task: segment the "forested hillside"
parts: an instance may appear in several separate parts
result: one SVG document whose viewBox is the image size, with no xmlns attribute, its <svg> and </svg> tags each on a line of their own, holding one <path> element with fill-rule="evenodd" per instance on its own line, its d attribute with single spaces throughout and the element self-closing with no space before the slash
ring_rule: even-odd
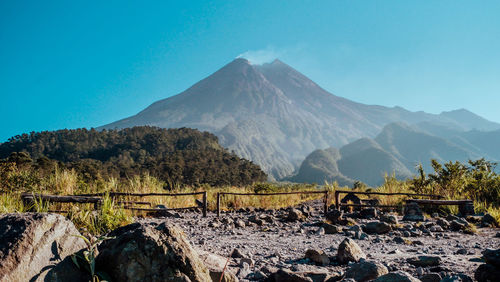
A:
<svg viewBox="0 0 500 282">
<path fill-rule="evenodd" d="M 229 152 L 218 144 L 218 138 L 210 133 L 187 128 L 173 129 L 163 129 L 146 126 L 142 126 L 119 130 L 105 130 L 101 131 L 84 129 L 49 131 L 19 135 L 11 138 L 7 142 L 0 144 L 0 158 L 4 164 L 9 163 L 32 165 L 41 171 L 54 169 L 56 162 L 59 167 L 73 168 L 85 178 L 89 179 L 113 177 L 120 178 L 127 178 L 139 174 L 148 173 L 166 182 L 169 187 L 181 184 L 194 185 L 206 183 L 212 185 L 245 185 L 253 182 L 266 180 L 266 175 L 258 166 Z"/>
</svg>

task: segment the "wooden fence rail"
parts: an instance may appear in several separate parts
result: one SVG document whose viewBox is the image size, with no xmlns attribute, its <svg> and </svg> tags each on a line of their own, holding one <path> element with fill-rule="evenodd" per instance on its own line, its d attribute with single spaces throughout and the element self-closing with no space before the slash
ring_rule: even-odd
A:
<svg viewBox="0 0 500 282">
<path fill-rule="evenodd" d="M 395 192 L 391 193 L 379 192 L 361 192 L 349 190 L 336 190 L 334 194 L 335 202 L 335 206 L 337 210 L 340 210 L 341 205 L 342 206 L 367 207 L 373 206 L 375 205 L 358 204 L 347 204 L 341 203 L 340 198 L 340 194 L 349 194 L 356 195 L 354 194 L 366 195 L 370 195 L 393 196 L 402 196 L 423 197 L 427 197 L 440 199 L 444 197 L 440 195 L 430 194 L 407 193 Z M 395 206 L 384 206 L 376 205 L 378 207 L 397 207 Z"/>
<path fill-rule="evenodd" d="M 329 194 L 328 190 L 324 190 L 322 191 L 305 191 L 289 192 L 285 192 L 263 193 L 244 193 L 222 192 L 218 192 L 217 195 L 217 216 L 220 216 L 220 212 L 221 210 L 220 206 L 221 198 L 225 195 L 247 196 L 266 196 L 283 195 L 304 194 L 324 194 L 324 210 L 325 216 L 328 211 L 328 198 Z"/>
<path fill-rule="evenodd" d="M 64 196 L 58 195 L 50 195 L 27 193 L 22 193 L 21 196 L 22 202 L 29 206 L 33 204 L 36 200 L 42 200 L 50 202 L 69 203 L 94 203 L 94 209 L 99 209 L 99 208 L 103 201 L 103 197 L 106 193 L 102 193 L 78 195 L 68 195 Z M 203 217 L 207 217 L 207 194 L 206 190 L 201 192 L 183 193 L 135 193 L 113 192 L 107 193 L 110 197 L 114 198 L 122 196 L 142 197 L 155 196 L 173 197 L 178 196 L 202 195 L 202 211 Z M 128 205 L 132 204 L 147 205 L 152 206 L 152 204 L 148 202 L 138 201 L 118 201 L 119 204 L 124 204 L 124 208 L 126 209 L 142 211 L 154 211 L 177 210 L 199 208 L 198 206 L 177 208 L 158 209 L 148 208 L 141 208 L 130 206 Z"/>
</svg>

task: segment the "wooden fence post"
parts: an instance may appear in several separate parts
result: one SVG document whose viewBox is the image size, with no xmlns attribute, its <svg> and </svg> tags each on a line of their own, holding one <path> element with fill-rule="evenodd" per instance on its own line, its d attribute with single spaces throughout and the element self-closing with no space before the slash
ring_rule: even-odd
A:
<svg viewBox="0 0 500 282">
<path fill-rule="evenodd" d="M 325 191 L 324 202 L 324 215 L 326 216 L 328 212 L 328 203 L 329 197 L 328 190 Z"/>
<path fill-rule="evenodd" d="M 207 217 L 207 193 L 206 190 L 203 194 L 203 217 Z"/>
<path fill-rule="evenodd" d="M 221 193 L 217 192 L 217 217 L 221 216 L 220 215 L 220 194 Z"/>
<path fill-rule="evenodd" d="M 335 203 L 336 209 L 340 211 L 340 193 L 339 191 L 335 191 L 334 198 L 335 196 Z"/>
</svg>

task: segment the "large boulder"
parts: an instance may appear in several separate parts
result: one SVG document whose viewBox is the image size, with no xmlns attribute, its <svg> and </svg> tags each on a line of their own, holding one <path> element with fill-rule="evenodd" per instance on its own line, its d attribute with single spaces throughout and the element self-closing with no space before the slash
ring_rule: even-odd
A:
<svg viewBox="0 0 500 282">
<path fill-rule="evenodd" d="M 309 259 L 317 264 L 322 265 L 328 265 L 330 262 L 329 257 L 321 250 L 312 249 L 308 249 L 306 252 L 305 257 Z"/>
<path fill-rule="evenodd" d="M 208 270 L 196 252 L 186 239 L 184 233 L 178 228 L 168 223 L 147 222 L 149 223 L 134 223 L 117 229 L 108 234 L 112 239 L 104 241 L 99 247 L 99 254 L 97 258 L 97 268 L 107 272 L 114 281 L 212 281 Z"/>
<path fill-rule="evenodd" d="M 388 269 L 382 264 L 377 262 L 363 261 L 356 263 L 349 267 L 346 272 L 344 278 L 351 278 L 357 281 L 369 281 L 378 278 L 378 277 L 388 273 Z"/>
<path fill-rule="evenodd" d="M 359 246 L 356 242 L 349 238 L 347 238 L 343 241 L 342 241 L 338 248 L 337 258 L 338 262 L 343 263 L 347 263 L 351 261 L 354 262 L 358 262 L 361 258 L 366 259 L 366 255 Z"/>
<path fill-rule="evenodd" d="M 46 279 L 47 273 L 59 263 L 72 254 L 86 247 L 84 240 L 78 236 L 80 235 L 74 224 L 63 216 L 57 214 L 41 213 L 16 213 L 14 214 L 5 214 L 0 216 L 0 281 L 42 281 L 45 279 L 49 281 L 57 281 L 57 278 Z"/>
</svg>

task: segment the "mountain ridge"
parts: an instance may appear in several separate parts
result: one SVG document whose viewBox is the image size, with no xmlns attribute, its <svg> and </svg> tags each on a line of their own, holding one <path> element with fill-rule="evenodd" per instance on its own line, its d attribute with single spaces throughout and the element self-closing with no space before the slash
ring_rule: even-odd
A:
<svg viewBox="0 0 500 282">
<path fill-rule="evenodd" d="M 391 108 L 382 106 L 361 104 L 330 93 L 301 73 L 279 60 L 264 65 L 252 65 L 248 60 L 239 58 L 234 60 L 212 74 L 177 95 L 155 102 L 138 114 L 101 127 L 99 129 L 112 129 L 143 125 L 157 126 L 166 128 L 189 127 L 214 133 L 219 139 L 221 144 L 241 157 L 246 158 L 258 164 L 275 179 L 280 179 L 293 173 L 308 154 L 319 148 L 339 147 L 362 137 L 374 138 L 389 122 L 404 122 L 410 124 L 422 122 L 430 122 L 434 124 L 450 124 L 464 130 L 496 127 L 500 130 L 500 125 L 485 120 L 475 119 L 473 124 L 461 125 L 456 114 L 435 115 L 422 112 L 411 112 L 400 107 Z"/>
</svg>

